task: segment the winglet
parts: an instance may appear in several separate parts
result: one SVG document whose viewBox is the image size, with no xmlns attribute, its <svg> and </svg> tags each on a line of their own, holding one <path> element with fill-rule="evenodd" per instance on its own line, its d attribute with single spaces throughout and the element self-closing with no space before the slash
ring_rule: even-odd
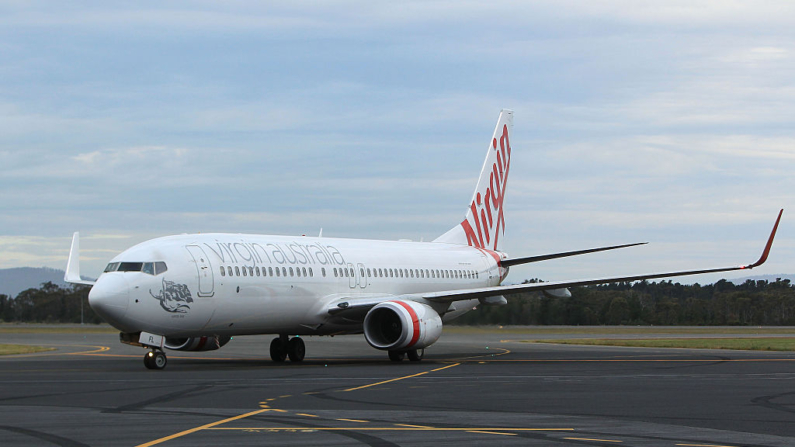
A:
<svg viewBox="0 0 795 447">
<path fill-rule="evenodd" d="M 751 269 L 758 266 L 763 264 L 767 259 L 773 243 L 773 241 L 783 213 L 783 209 L 781 209 L 779 213 L 778 217 L 772 230 L 764 250 L 759 260 L 752 264 L 746 266 L 742 266 L 741 269 Z"/>
<path fill-rule="evenodd" d="M 79 232 L 74 232 L 71 247 L 67 263 L 66 271 L 64 277 L 64 281 L 68 283 L 74 284 L 95 285 L 94 281 L 83 280 L 80 275 L 79 268 Z"/>
</svg>

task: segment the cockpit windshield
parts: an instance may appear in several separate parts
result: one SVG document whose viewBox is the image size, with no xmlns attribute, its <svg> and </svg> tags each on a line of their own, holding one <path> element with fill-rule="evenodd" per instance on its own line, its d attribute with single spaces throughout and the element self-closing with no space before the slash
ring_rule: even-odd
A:
<svg viewBox="0 0 795 447">
<path fill-rule="evenodd" d="M 163 273 L 168 270 L 167 266 L 165 262 L 115 262 L 113 263 L 109 263 L 104 271 L 105 273 L 112 272 L 141 272 L 155 276 Z"/>
</svg>

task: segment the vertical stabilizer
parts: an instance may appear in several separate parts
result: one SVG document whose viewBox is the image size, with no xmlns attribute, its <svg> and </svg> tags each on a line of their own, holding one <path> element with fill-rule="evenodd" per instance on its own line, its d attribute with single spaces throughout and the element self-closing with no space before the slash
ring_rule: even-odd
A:
<svg viewBox="0 0 795 447">
<path fill-rule="evenodd" d="M 464 220 L 444 234 L 437 238 L 434 242 L 468 245 L 497 251 L 499 238 L 504 235 L 505 225 L 503 210 L 503 203 L 510 165 L 511 155 L 510 137 L 513 126 L 513 111 L 504 108 L 500 114 L 477 185 Z"/>
</svg>

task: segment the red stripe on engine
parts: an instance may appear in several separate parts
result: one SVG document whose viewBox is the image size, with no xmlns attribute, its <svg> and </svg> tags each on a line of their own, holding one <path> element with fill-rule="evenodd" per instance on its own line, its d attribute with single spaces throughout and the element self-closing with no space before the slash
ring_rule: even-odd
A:
<svg viewBox="0 0 795 447">
<path fill-rule="evenodd" d="M 409 313 L 412 319 L 413 331 L 413 335 L 411 340 L 407 347 L 411 347 L 418 341 L 420 334 L 420 329 L 418 317 L 416 313 L 412 307 L 406 303 L 401 301 L 392 301 L 398 304 L 405 308 Z"/>
<path fill-rule="evenodd" d="M 206 336 L 202 336 L 199 341 L 199 343 L 197 347 L 196 346 L 196 350 L 201 350 L 204 346 L 206 344 L 207 338 Z"/>
</svg>

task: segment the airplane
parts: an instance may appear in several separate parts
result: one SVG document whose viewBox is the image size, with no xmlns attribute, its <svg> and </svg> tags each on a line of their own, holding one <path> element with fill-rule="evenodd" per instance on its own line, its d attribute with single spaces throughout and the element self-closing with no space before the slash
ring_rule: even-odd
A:
<svg viewBox="0 0 795 447">
<path fill-rule="evenodd" d="M 143 362 L 148 369 L 162 370 L 168 364 L 164 350 L 203 351 L 219 349 L 237 335 L 276 334 L 270 344 L 270 358 L 275 362 L 303 362 L 306 350 L 303 336 L 362 334 L 372 348 L 387 351 L 390 361 L 421 361 L 427 348 L 440 338 L 444 324 L 478 306 L 507 304 L 506 296 L 538 290 L 554 296 L 570 296 L 569 287 L 751 269 L 763 264 L 768 256 L 784 209 L 780 211 L 760 258 L 751 265 L 592 279 L 548 282 L 502 286 L 511 266 L 641 245 L 633 243 L 536 256 L 511 258 L 498 247 L 505 230 L 504 200 L 512 156 L 513 111 L 505 109 L 500 113 L 481 172 L 463 220 L 431 242 L 392 241 L 334 238 L 320 237 L 214 233 L 167 236 L 137 244 L 113 258 L 95 282 L 80 277 L 79 256 L 79 233 L 74 233 L 64 280 L 68 283 L 92 285 L 88 300 L 92 309 L 120 332 L 120 342 L 148 349 Z"/>
</svg>

